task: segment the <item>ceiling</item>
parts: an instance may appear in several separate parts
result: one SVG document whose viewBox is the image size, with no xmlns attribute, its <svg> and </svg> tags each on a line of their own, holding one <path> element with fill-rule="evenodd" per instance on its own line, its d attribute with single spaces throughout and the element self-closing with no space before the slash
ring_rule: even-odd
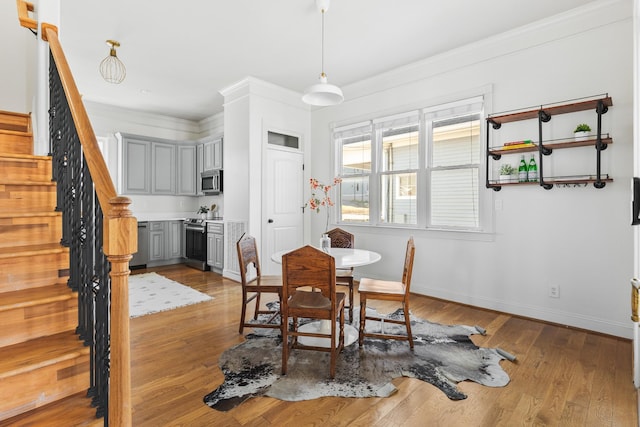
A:
<svg viewBox="0 0 640 427">
<path fill-rule="evenodd" d="M 302 93 L 305 87 L 317 82 L 321 68 L 321 16 L 313 0 L 109 0 L 61 0 L 60 33 L 64 49 L 80 90 L 85 100 L 197 121 L 222 111 L 223 100 L 219 90 L 250 76 Z M 343 88 L 347 101 L 349 97 L 348 85 L 394 68 L 590 3 L 586 0 L 547 0 L 525 1 L 503 0 L 333 0 L 325 18 L 325 70 L 330 82 Z M 126 64 L 127 74 L 125 81 L 118 85 L 105 82 L 99 74 L 98 65 L 108 54 L 107 38 L 121 42 L 117 56 Z"/>
</svg>

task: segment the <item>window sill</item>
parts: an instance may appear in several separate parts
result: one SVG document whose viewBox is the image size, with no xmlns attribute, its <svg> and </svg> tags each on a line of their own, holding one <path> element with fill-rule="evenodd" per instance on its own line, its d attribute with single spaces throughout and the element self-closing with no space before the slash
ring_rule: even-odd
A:
<svg viewBox="0 0 640 427">
<path fill-rule="evenodd" d="M 429 228 L 419 228 L 415 226 L 402 226 L 386 224 L 384 225 L 376 225 L 344 222 L 332 225 L 344 228 L 350 227 L 364 229 L 382 235 L 397 235 L 398 230 L 404 230 L 415 237 L 436 238 L 440 239 L 457 240 L 478 241 L 491 242 L 495 241 L 495 233 L 486 231 L 476 230 Z"/>
</svg>

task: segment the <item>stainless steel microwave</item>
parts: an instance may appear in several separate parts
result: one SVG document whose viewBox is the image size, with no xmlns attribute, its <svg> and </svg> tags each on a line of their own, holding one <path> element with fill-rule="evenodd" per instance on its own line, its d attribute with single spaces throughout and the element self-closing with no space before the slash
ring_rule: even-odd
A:
<svg viewBox="0 0 640 427">
<path fill-rule="evenodd" d="M 201 173 L 201 184 L 202 192 L 207 195 L 213 195 L 222 193 L 223 189 L 223 170 L 210 170 Z"/>
</svg>

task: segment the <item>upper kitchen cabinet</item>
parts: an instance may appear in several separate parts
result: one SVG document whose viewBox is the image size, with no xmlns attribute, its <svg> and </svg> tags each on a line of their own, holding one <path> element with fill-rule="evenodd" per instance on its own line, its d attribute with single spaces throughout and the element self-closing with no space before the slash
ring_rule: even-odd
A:
<svg viewBox="0 0 640 427">
<path fill-rule="evenodd" d="M 119 192 L 123 194 L 166 195 L 184 195 L 193 196 L 197 195 L 197 184 L 199 176 L 197 169 L 197 147 L 195 142 L 180 142 L 155 138 L 121 133 L 117 134 L 119 142 L 118 182 Z"/>
<path fill-rule="evenodd" d="M 206 171 L 218 169 L 222 169 L 223 165 L 222 158 L 222 146 L 223 142 L 222 138 L 218 138 L 214 139 L 207 139 L 203 140 L 203 170 Z"/>
<path fill-rule="evenodd" d="M 172 195 L 176 193 L 176 145 L 172 144 L 156 142 L 152 142 L 151 152 L 152 154 L 151 162 L 152 170 L 152 194 L 159 194 Z"/>
<path fill-rule="evenodd" d="M 120 187 L 120 192 L 127 194 L 150 194 L 151 190 L 151 142 L 131 137 L 131 138 L 123 136 L 121 148 L 121 160 L 119 163 L 120 171 L 119 175 Z"/>
<path fill-rule="evenodd" d="M 178 154 L 177 183 L 177 195 L 196 195 L 198 178 L 196 174 L 197 154 L 196 146 L 183 144 L 177 146 Z"/>
</svg>

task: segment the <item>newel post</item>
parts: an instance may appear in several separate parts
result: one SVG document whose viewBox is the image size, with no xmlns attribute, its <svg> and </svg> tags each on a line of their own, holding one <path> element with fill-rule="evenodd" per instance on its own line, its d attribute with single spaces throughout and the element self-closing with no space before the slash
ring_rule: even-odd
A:
<svg viewBox="0 0 640 427">
<path fill-rule="evenodd" d="M 110 345 L 110 378 L 108 412 L 109 425 L 127 427 L 132 426 L 131 403 L 131 372 L 130 349 L 129 310 L 128 277 L 130 273 L 129 264 L 133 253 L 137 252 L 137 221 L 128 208 L 131 202 L 130 198 L 118 196 L 110 200 L 110 209 L 104 224 L 104 251 L 111 265 L 110 277 L 111 281 L 111 322 Z"/>
</svg>

